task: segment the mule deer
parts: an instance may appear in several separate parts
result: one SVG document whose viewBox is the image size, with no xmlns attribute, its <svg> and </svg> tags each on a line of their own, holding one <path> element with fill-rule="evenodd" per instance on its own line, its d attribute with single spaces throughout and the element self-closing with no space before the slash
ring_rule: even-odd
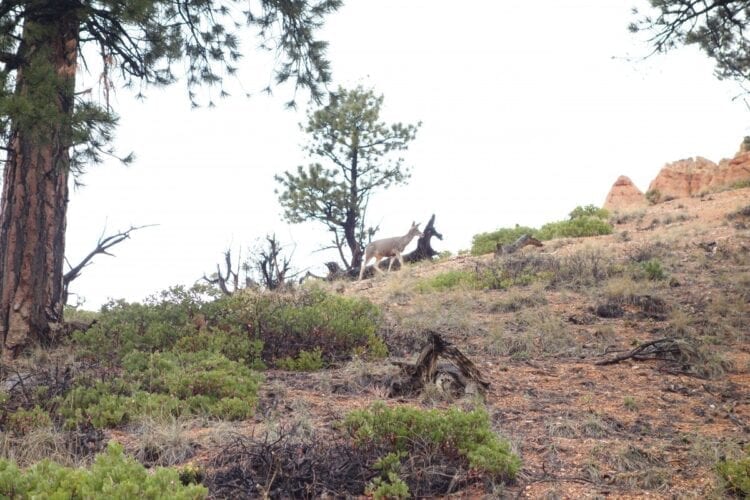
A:
<svg viewBox="0 0 750 500">
<path fill-rule="evenodd" d="M 400 237 L 394 237 L 377 240 L 370 243 L 366 246 L 364 258 L 360 267 L 359 280 L 361 280 L 368 262 L 374 257 L 376 259 L 374 269 L 383 274 L 378 265 L 383 257 L 391 257 L 388 268 L 390 273 L 394 258 L 398 259 L 401 266 L 403 266 L 403 258 L 401 253 L 414 237 L 422 235 L 417 225 L 413 222 L 407 234 Z"/>
<path fill-rule="evenodd" d="M 511 244 L 506 245 L 502 245 L 498 242 L 496 245 L 495 255 L 496 257 L 501 255 L 513 253 L 526 246 L 534 246 L 541 247 L 543 246 L 542 242 L 528 234 L 524 234 Z"/>
</svg>

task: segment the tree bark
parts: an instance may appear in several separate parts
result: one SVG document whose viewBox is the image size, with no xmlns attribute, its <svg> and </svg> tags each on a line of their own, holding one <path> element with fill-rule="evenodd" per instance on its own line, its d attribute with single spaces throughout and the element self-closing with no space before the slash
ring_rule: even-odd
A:
<svg viewBox="0 0 750 500">
<path fill-rule="evenodd" d="M 347 210 L 346 219 L 344 227 L 344 234 L 345 240 L 351 251 L 351 261 L 348 265 L 348 270 L 359 269 L 362 259 L 362 251 L 356 234 L 359 204 L 358 167 L 358 137 L 354 136 L 352 141 L 351 152 L 350 179 L 350 193 L 349 206 Z"/>
<path fill-rule="evenodd" d="M 0 217 L 0 338 L 2 342 L 2 361 L 7 364 L 30 341 L 49 342 L 52 325 L 62 323 L 63 299 L 63 271 L 71 137 L 71 123 L 73 111 L 78 37 L 78 22 L 73 12 L 64 12 L 60 15 L 27 20 L 19 52 L 22 62 L 16 77 L 16 94 L 31 103 L 33 115 L 38 107 L 54 111 L 51 116 L 16 119 L 12 125 L 5 168 Z M 51 93 L 39 84 L 40 80 L 53 83 Z"/>
</svg>

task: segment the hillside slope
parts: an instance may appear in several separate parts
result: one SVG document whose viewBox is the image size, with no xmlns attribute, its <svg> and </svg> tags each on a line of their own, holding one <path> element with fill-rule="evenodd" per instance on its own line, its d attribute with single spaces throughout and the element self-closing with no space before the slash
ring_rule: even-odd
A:
<svg viewBox="0 0 750 500">
<path fill-rule="evenodd" d="M 414 266 L 368 282 L 332 285 L 341 292 L 366 297 L 385 308 L 389 324 L 386 339 L 393 353 L 411 359 L 430 330 L 438 331 L 466 353 L 481 369 L 492 386 L 486 400 L 495 428 L 513 441 L 524 461 L 522 476 L 510 491 L 537 499 L 551 492 L 569 498 L 610 494 L 616 497 L 645 496 L 706 497 L 717 487 L 713 466 L 718 457 L 737 451 L 748 440 L 750 421 L 750 188 L 698 198 L 677 199 L 632 213 L 613 216 L 615 234 L 591 238 L 552 240 L 542 249 L 527 247 L 518 254 L 501 258 L 461 256 Z M 671 363 L 657 360 L 629 361 L 603 366 L 594 363 L 621 354 L 642 343 L 667 337 L 687 340 L 696 350 L 695 359 Z M 485 266 L 523 268 L 522 284 L 494 290 L 463 284 L 452 286 L 446 276 L 475 272 Z M 364 403 L 357 395 L 325 396 L 322 406 L 347 407 Z M 446 406 L 452 404 L 432 394 L 410 404 Z M 333 384 L 347 378 L 345 369 L 327 374 Z"/>
</svg>

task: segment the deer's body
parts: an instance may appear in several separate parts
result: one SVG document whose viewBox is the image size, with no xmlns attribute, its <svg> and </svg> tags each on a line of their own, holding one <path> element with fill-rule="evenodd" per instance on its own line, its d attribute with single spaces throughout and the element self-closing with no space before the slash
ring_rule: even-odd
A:
<svg viewBox="0 0 750 500">
<path fill-rule="evenodd" d="M 390 272 L 395 257 L 403 267 L 403 258 L 401 254 L 405 248 L 415 236 L 422 236 L 417 224 L 413 223 L 407 234 L 403 236 L 387 238 L 373 241 L 366 246 L 364 258 L 360 267 L 359 280 L 361 280 L 368 262 L 374 257 L 376 259 L 374 269 L 383 274 L 378 265 L 381 260 L 387 257 L 391 258 L 388 268 Z"/>
<path fill-rule="evenodd" d="M 510 244 L 506 245 L 502 245 L 499 243 L 496 244 L 495 256 L 506 254 L 510 254 L 515 252 L 521 248 L 531 245 L 532 246 L 542 247 L 543 245 L 539 240 L 527 234 L 525 234 L 520 237 L 514 242 Z"/>
</svg>

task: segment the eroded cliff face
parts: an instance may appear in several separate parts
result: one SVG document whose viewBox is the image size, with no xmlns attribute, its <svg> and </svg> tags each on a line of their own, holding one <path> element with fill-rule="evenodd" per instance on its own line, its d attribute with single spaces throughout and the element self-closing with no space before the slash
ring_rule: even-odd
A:
<svg viewBox="0 0 750 500">
<path fill-rule="evenodd" d="M 612 211 L 626 211 L 641 208 L 646 206 L 648 202 L 645 196 L 635 185 L 629 177 L 622 175 L 616 180 L 607 196 L 603 206 L 606 209 Z"/>
</svg>

